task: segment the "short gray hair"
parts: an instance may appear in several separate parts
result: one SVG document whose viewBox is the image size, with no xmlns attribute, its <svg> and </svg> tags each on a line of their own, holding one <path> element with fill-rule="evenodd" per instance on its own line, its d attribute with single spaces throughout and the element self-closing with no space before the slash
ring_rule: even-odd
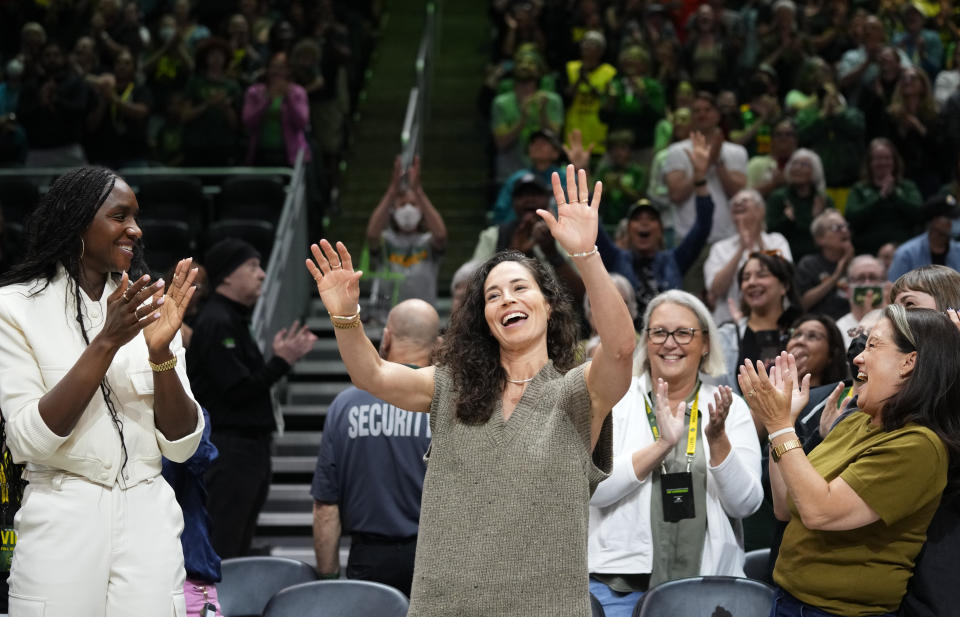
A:
<svg viewBox="0 0 960 617">
<path fill-rule="evenodd" d="M 837 210 L 833 208 L 825 208 L 820 214 L 813 219 L 810 228 L 811 235 L 815 238 L 821 237 L 826 231 L 827 220 L 833 215 L 839 216 L 842 220 L 845 217 Z"/>
<path fill-rule="evenodd" d="M 794 165 L 797 161 L 805 160 L 811 165 L 812 173 L 812 182 L 816 189 L 817 194 L 822 196 L 826 194 L 826 187 L 824 171 L 821 159 L 817 153 L 809 149 L 803 148 L 797 148 L 785 164 L 783 174 L 788 182 Z"/>
<path fill-rule="evenodd" d="M 701 362 L 700 371 L 714 377 L 727 374 L 723 353 L 723 342 L 719 335 L 717 327 L 710 312 L 700 299 L 690 293 L 676 289 L 664 292 L 658 295 L 649 302 L 645 311 L 643 321 L 644 328 L 648 327 L 652 312 L 659 306 L 663 304 L 673 304 L 685 307 L 690 310 L 696 315 L 701 327 L 708 339 L 709 345 L 708 352 Z M 648 372 L 650 368 L 646 345 L 642 344 L 637 346 L 635 357 L 634 372 L 639 375 Z"/>
</svg>

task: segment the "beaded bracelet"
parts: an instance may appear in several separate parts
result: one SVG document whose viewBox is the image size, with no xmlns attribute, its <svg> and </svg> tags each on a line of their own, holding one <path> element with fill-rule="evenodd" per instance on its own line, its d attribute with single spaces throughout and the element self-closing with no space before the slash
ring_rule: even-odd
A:
<svg viewBox="0 0 960 617">
<path fill-rule="evenodd" d="M 573 258 L 585 257 L 599 253 L 597 245 L 595 245 L 591 251 L 586 252 L 570 253 L 569 256 Z"/>
</svg>

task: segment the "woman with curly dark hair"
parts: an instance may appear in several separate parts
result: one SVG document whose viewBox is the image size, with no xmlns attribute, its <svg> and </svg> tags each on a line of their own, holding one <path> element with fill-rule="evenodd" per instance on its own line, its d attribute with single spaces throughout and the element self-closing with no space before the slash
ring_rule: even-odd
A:
<svg viewBox="0 0 960 617">
<path fill-rule="evenodd" d="M 6 444 L 15 463 L 26 463 L 24 477 L 28 482 L 15 523 L 18 539 L 9 579 L 9 613 L 18 615 L 91 616 L 126 613 L 162 617 L 184 614 L 184 565 L 178 537 L 184 521 L 170 488 L 160 479 L 161 455 L 182 463 L 197 449 L 204 423 L 188 386 L 179 328 L 191 296 L 196 273 L 187 258 L 179 263 L 170 286 L 146 276 L 136 198 L 130 187 L 111 171 L 101 168 L 82 168 L 66 173 L 55 182 L 29 219 L 26 258 L 0 279 L 0 408 L 5 422 Z"/>
<path fill-rule="evenodd" d="M 559 218 L 538 209 L 554 238 L 570 255 L 579 270 L 591 303 L 601 342 L 591 362 L 574 367 L 575 330 L 572 306 L 553 275 L 517 252 L 500 253 L 484 263 L 471 279 L 461 310 L 454 314 L 436 365 L 417 370 L 383 361 L 361 330 L 358 306 L 360 272 L 355 272 L 346 246 L 322 241 L 307 264 L 334 325 L 340 351 L 354 385 L 406 410 L 429 413 L 433 437 L 424 487 L 410 611 L 410 617 L 461 614 L 523 616 L 532 613 L 582 617 L 590 615 L 586 552 L 589 497 L 612 466 L 610 410 L 629 387 L 634 341 L 631 317 L 596 251 L 600 182 L 589 205 L 585 171 L 580 171 L 578 185 L 572 165 L 567 168 L 568 204 L 556 173 L 552 176 Z"/>
</svg>

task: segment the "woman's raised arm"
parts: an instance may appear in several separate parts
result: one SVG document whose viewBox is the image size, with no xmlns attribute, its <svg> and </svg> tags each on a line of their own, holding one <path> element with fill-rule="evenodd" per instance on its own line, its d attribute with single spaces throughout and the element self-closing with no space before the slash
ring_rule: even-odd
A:
<svg viewBox="0 0 960 617">
<path fill-rule="evenodd" d="M 580 274 L 590 300 L 601 343 L 585 373 L 587 385 L 591 398 L 591 443 L 596 444 L 604 420 L 612 408 L 625 394 L 630 384 L 635 340 L 632 320 L 623 299 L 603 265 L 595 243 L 598 231 L 598 215 L 602 186 L 600 182 L 596 183 L 591 203 L 586 173 L 582 168 L 576 175 L 573 164 L 567 167 L 567 202 L 558 173 L 552 174 L 552 182 L 558 208 L 557 220 L 549 211 L 538 210 L 537 214 L 543 219 L 560 246 L 570 254 Z"/>
<path fill-rule="evenodd" d="M 364 332 L 359 316 L 359 281 L 363 272 L 354 271 L 351 256 L 342 242 L 337 242 L 336 249 L 325 239 L 311 246 L 313 259 L 306 259 L 307 269 L 316 282 L 319 294 L 334 323 L 338 348 L 352 382 L 355 386 L 405 410 L 421 412 L 429 412 L 434 390 L 434 367 L 413 369 L 403 365 L 383 360 Z"/>
</svg>

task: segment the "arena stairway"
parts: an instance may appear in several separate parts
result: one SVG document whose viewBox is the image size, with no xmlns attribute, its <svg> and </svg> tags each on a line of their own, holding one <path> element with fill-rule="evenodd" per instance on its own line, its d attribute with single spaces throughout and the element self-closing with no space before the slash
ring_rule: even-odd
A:
<svg viewBox="0 0 960 617">
<path fill-rule="evenodd" d="M 295 365 L 279 392 L 285 427 L 284 435 L 274 438 L 273 476 L 267 502 L 259 517 L 254 546 L 256 552 L 293 558 L 315 565 L 312 538 L 312 501 L 310 487 L 327 409 L 336 395 L 350 385 L 349 377 L 339 355 L 331 323 L 319 299 L 313 299 L 307 323 L 319 339 L 311 352 Z M 450 298 L 440 298 L 436 304 L 442 323 L 446 323 L 450 312 Z M 364 329 L 375 345 L 379 344 L 382 328 L 372 323 Z M 345 565 L 348 540 L 341 542 L 341 562 Z"/>
</svg>

